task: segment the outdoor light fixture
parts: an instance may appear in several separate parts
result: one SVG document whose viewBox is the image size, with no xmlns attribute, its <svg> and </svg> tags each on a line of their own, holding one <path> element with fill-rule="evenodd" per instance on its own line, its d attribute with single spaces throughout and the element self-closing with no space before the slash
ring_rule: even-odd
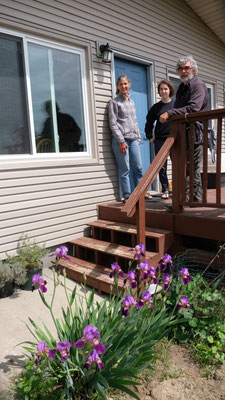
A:
<svg viewBox="0 0 225 400">
<path fill-rule="evenodd" d="M 98 42 L 96 42 L 96 46 L 97 56 L 98 57 L 102 58 L 102 62 L 107 63 L 111 63 L 112 59 L 112 50 L 110 48 L 109 43 L 105 44 Z"/>
</svg>

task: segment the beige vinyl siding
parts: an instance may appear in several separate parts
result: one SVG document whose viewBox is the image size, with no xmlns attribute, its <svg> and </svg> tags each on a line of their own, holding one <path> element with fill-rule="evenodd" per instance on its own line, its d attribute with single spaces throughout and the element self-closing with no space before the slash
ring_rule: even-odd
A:
<svg viewBox="0 0 225 400">
<path fill-rule="evenodd" d="M 97 204 L 115 200 L 118 196 L 118 187 L 117 172 L 111 148 L 111 134 L 109 129 L 107 113 L 107 104 L 112 95 L 111 65 L 104 64 L 96 56 L 96 41 L 108 42 L 113 50 L 154 63 L 154 74 L 156 82 L 165 77 L 168 70 L 173 73 L 177 57 L 184 54 L 191 54 L 198 60 L 200 75 L 209 81 L 215 82 L 216 100 L 216 107 L 224 107 L 225 46 L 200 19 L 185 2 L 178 0 L 56 0 L 0 0 L 0 24 L 2 28 L 54 42 L 86 49 L 87 63 L 87 77 L 89 106 L 92 102 L 94 117 L 90 119 L 90 128 L 93 144 L 97 143 L 98 150 L 91 161 L 73 157 L 56 159 L 27 159 L 0 161 L 0 257 L 4 256 L 5 251 L 12 252 L 16 249 L 17 241 L 22 232 L 26 232 L 39 243 L 45 242 L 47 246 L 55 246 L 77 236 L 90 233 L 86 223 L 97 217 Z M 156 93 L 151 102 L 156 101 Z"/>
</svg>

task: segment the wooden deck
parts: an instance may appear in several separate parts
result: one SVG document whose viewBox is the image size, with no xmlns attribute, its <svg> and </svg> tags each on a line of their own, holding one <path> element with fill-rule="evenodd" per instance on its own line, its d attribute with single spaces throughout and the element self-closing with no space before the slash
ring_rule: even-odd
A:
<svg viewBox="0 0 225 400">
<path fill-rule="evenodd" d="M 133 248 L 137 242 L 137 236 L 136 215 L 128 217 L 120 211 L 124 205 L 121 200 L 99 205 L 99 219 L 88 223 L 91 229 L 92 237 L 84 237 L 72 239 L 68 242 L 70 249 L 70 260 L 60 260 L 60 267 L 66 269 L 67 276 L 79 282 L 85 283 L 101 292 L 111 293 L 113 280 L 109 277 L 111 264 L 116 262 L 127 273 L 135 253 Z M 145 218 L 146 260 L 155 268 L 163 255 L 168 252 L 173 256 L 188 249 L 201 249 L 205 256 L 203 265 L 207 265 L 217 252 L 218 242 L 225 242 L 225 209 L 194 207 L 196 208 L 184 207 L 183 213 L 178 214 L 170 211 L 165 207 L 172 204 L 172 199 L 162 200 L 160 195 L 153 195 L 153 200 L 145 200 Z M 212 266 L 218 270 L 225 268 L 225 255 Z M 215 190 L 211 188 L 208 192 L 208 198 L 212 203 L 215 199 Z M 222 188 L 222 202 L 225 202 L 225 188 Z M 123 283 L 120 279 L 118 287 L 123 288 Z M 199 240 L 203 242 L 199 248 Z"/>
<path fill-rule="evenodd" d="M 212 208 L 184 207 L 183 213 L 179 214 L 175 214 L 167 209 L 166 206 L 173 204 L 171 198 L 167 200 L 162 200 L 160 195 L 153 195 L 153 200 L 145 200 L 146 216 L 146 227 L 149 227 L 161 229 L 167 229 L 173 232 L 174 235 L 184 235 L 218 241 L 225 242 L 225 208 Z M 136 224 L 135 216 L 131 217 L 121 217 L 121 213 L 119 212 L 124 203 L 118 201 L 99 205 L 99 218 L 109 220 L 133 224 Z M 207 193 L 208 201 L 215 202 L 216 196 L 216 189 L 208 189 Z M 222 188 L 222 196 L 221 201 L 225 204 L 225 188 Z"/>
</svg>

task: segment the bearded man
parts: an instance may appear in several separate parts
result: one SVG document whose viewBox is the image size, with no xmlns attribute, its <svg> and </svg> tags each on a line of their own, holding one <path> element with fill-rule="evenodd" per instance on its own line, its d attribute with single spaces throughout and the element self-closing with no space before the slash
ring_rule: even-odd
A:
<svg viewBox="0 0 225 400">
<path fill-rule="evenodd" d="M 178 59 L 176 69 L 179 76 L 182 82 L 178 88 L 174 108 L 165 113 L 160 115 L 160 122 L 165 123 L 171 116 L 189 113 L 209 110 L 209 98 L 206 84 L 197 75 L 198 70 L 196 61 L 194 60 L 192 56 L 183 56 Z M 202 142 L 203 144 L 202 124 L 196 121 L 194 129 L 195 133 L 194 142 L 194 202 L 202 202 L 202 186 L 200 169 L 203 153 Z M 186 178 L 186 201 L 189 201 L 189 183 L 190 161 L 189 135 L 187 135 L 187 140 L 186 157 L 187 161 Z M 187 133 L 189 132 L 189 124 L 186 125 Z"/>
</svg>

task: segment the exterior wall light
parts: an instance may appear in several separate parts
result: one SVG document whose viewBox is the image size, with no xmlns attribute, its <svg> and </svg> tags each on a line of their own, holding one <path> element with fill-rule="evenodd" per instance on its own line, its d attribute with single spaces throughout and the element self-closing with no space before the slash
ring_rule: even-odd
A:
<svg viewBox="0 0 225 400">
<path fill-rule="evenodd" d="M 111 63 L 112 59 L 112 50 L 110 48 L 109 43 L 105 44 L 98 42 L 96 42 L 96 51 L 97 57 L 102 58 L 102 62 L 107 63 Z"/>
</svg>

